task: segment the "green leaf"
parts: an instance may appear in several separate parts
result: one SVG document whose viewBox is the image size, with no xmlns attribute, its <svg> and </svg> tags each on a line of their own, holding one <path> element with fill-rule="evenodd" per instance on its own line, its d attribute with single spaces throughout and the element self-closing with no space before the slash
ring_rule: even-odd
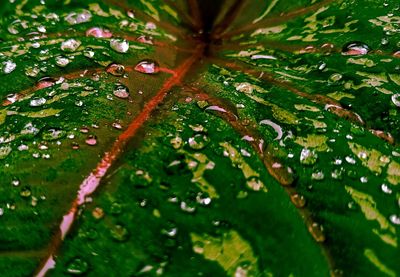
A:
<svg viewBox="0 0 400 277">
<path fill-rule="evenodd" d="M 399 257 L 400 195 L 400 123 L 398 2 L 384 0 L 209 1 L 181 0 L 100 1 L 90 0 L 11 0 L 0 3 L 0 233 L 0 271 L 3 276 L 62 276 L 66 275 L 111 276 L 396 276 L 400 273 Z"/>
</svg>

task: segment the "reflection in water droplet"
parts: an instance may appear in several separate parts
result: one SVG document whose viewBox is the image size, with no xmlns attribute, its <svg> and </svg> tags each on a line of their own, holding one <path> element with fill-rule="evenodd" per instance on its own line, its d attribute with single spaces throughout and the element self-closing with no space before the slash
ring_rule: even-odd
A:
<svg viewBox="0 0 400 277">
<path fill-rule="evenodd" d="M 110 30 L 101 28 L 102 27 L 92 27 L 86 31 L 86 36 L 88 37 L 105 38 L 111 38 L 113 34 L 112 33 Z"/>
<path fill-rule="evenodd" d="M 318 172 L 313 172 L 311 176 L 311 179 L 314 180 L 323 180 L 325 176 L 323 175 L 325 174 L 321 171 L 316 171 Z"/>
<path fill-rule="evenodd" d="M 188 139 L 189 147 L 196 150 L 200 150 L 204 148 L 209 144 L 210 140 L 205 134 L 197 134 Z"/>
<path fill-rule="evenodd" d="M 89 267 L 87 262 L 81 258 L 75 257 L 77 258 L 74 258 L 67 263 L 67 265 L 66 269 L 67 273 L 74 275 L 79 275 L 83 274 L 87 272 Z"/>
<path fill-rule="evenodd" d="M 155 74 L 159 72 L 159 66 L 157 62 L 152 60 L 147 59 L 141 61 L 135 66 L 135 70 L 142 73 L 147 74 Z"/>
<path fill-rule="evenodd" d="M 113 93 L 116 97 L 123 99 L 130 97 L 129 90 L 126 86 L 121 84 L 117 84 L 114 88 Z"/>
<path fill-rule="evenodd" d="M 110 42 L 110 48 L 119 53 L 124 53 L 128 52 L 129 48 L 129 43 L 128 41 L 124 39 L 117 38 L 115 39 L 111 39 Z"/>
<path fill-rule="evenodd" d="M 264 186 L 261 180 L 257 177 L 253 176 L 254 177 L 249 177 L 246 182 L 247 187 L 255 191 L 260 191 Z"/>
<path fill-rule="evenodd" d="M 107 66 L 106 71 L 108 73 L 114 76 L 115 76 L 119 77 L 124 75 L 125 71 L 125 67 L 123 65 L 115 63 L 111 63 L 111 64 Z"/>
<path fill-rule="evenodd" d="M 364 55 L 368 53 L 370 51 L 369 46 L 364 43 L 357 41 L 355 42 L 351 42 L 345 45 L 342 50 L 342 54 L 345 55 Z"/>
<path fill-rule="evenodd" d="M 194 213 L 196 209 L 196 207 L 190 203 L 182 201 L 180 204 L 180 207 L 182 211 L 189 213 Z"/>
<path fill-rule="evenodd" d="M 21 189 L 20 193 L 21 197 L 27 198 L 31 196 L 31 188 L 29 186 L 25 186 Z"/>
<path fill-rule="evenodd" d="M 77 50 L 81 44 L 82 43 L 78 40 L 74 39 L 70 39 L 63 41 L 61 44 L 61 50 L 67 52 L 73 52 Z"/>
</svg>

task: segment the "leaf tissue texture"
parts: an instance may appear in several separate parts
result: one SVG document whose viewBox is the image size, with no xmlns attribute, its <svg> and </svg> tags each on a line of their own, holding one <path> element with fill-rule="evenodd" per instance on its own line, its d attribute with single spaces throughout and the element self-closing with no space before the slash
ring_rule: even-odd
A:
<svg viewBox="0 0 400 277">
<path fill-rule="evenodd" d="M 0 276 L 203 276 L 398 276 L 400 272 L 399 232 L 400 218 L 400 5 L 394 0 L 104 0 L 1 0 L 0 5 Z"/>
</svg>

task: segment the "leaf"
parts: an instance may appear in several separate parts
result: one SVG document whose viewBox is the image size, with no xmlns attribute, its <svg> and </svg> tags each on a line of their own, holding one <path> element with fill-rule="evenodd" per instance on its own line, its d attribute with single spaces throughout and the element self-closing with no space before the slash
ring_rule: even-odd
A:
<svg viewBox="0 0 400 277">
<path fill-rule="evenodd" d="M 2 276 L 50 275 L 137 276 L 145 275 L 192 276 L 394 276 L 400 274 L 398 242 L 400 219 L 400 164 L 399 67 L 397 2 L 381 0 L 213 1 L 178 0 L 102 1 L 88 0 L 40 1 L 12 0 L 0 3 L 0 93 L 2 106 L 0 112 L 0 269 Z"/>
</svg>

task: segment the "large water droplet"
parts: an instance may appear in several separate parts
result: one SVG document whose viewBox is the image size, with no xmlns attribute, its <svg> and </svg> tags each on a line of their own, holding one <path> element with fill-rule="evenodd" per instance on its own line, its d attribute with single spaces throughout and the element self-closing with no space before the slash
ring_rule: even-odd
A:
<svg viewBox="0 0 400 277">
<path fill-rule="evenodd" d="M 110 30 L 99 27 L 92 27 L 86 31 L 86 36 L 90 37 L 103 38 L 111 38 L 113 34 L 112 33 Z"/>
<path fill-rule="evenodd" d="M 116 39 L 111 39 L 110 42 L 110 47 L 115 51 L 119 53 L 124 53 L 128 52 L 129 48 L 129 43 L 127 40 L 118 38 Z"/>
<path fill-rule="evenodd" d="M 114 88 L 113 93 L 116 97 L 123 99 L 125 99 L 129 97 L 130 96 L 129 91 L 129 90 L 125 85 L 121 84 L 117 84 Z"/>
<path fill-rule="evenodd" d="M 56 64 L 60 67 L 66 67 L 70 62 L 70 61 L 67 57 L 63 56 L 58 56 L 55 58 Z"/>
<path fill-rule="evenodd" d="M 342 54 L 345 55 L 364 55 L 368 53 L 370 51 L 369 46 L 362 42 L 356 41 L 355 42 L 351 42 L 345 45 L 342 50 Z"/>
<path fill-rule="evenodd" d="M 61 50 L 67 52 L 72 52 L 76 51 L 81 44 L 82 43 L 78 40 L 74 39 L 69 39 L 64 41 L 63 41 L 61 45 Z"/>
<path fill-rule="evenodd" d="M 140 62 L 135 66 L 135 70 L 142 73 L 149 74 L 154 74 L 158 73 L 160 69 L 158 64 L 156 61 L 147 59 Z"/>
<path fill-rule="evenodd" d="M 97 145 L 97 137 L 93 135 L 89 135 L 86 139 L 85 141 L 87 145 L 93 146 Z"/>
<path fill-rule="evenodd" d="M 125 67 L 123 65 L 115 63 L 111 63 L 111 64 L 107 66 L 106 71 L 108 73 L 114 76 L 115 76 L 119 77 L 124 75 L 125 71 Z"/>
</svg>

